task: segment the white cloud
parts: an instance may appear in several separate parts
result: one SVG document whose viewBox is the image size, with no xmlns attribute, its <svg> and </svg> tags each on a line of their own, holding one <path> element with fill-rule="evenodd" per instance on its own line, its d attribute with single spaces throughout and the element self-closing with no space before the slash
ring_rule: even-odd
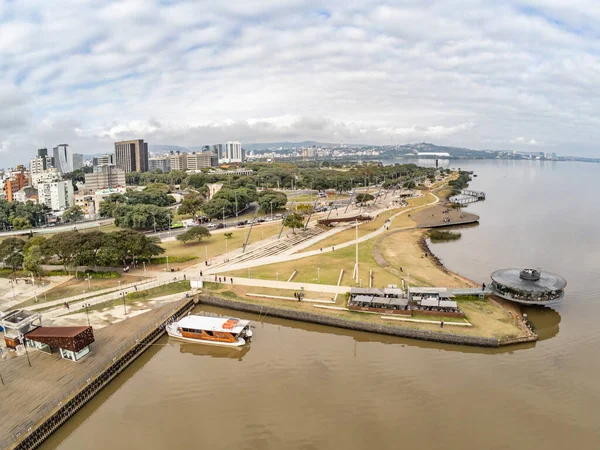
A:
<svg viewBox="0 0 600 450">
<path fill-rule="evenodd" d="M 391 2 L 383 0 L 254 0 L 242 2 L 182 1 L 168 2 L 129 0 L 103 2 L 62 0 L 60 6 L 39 0 L 0 3 L 0 147 L 5 165 L 21 162 L 37 148 L 67 141 L 84 154 L 112 149 L 112 140 L 139 136 L 152 143 L 190 146 L 233 139 L 249 142 L 304 139 L 368 143 L 423 140 L 475 148 L 528 148 L 545 144 L 572 154 L 594 148 L 600 137 L 600 40 L 595 32 L 600 26 L 600 6 L 592 0 L 514 0 L 499 3 L 490 0 L 416 1 Z"/>
</svg>

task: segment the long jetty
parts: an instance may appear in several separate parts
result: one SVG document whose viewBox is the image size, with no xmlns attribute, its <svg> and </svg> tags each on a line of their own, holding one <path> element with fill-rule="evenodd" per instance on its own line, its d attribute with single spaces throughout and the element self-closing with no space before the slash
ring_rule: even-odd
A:
<svg viewBox="0 0 600 450">
<path fill-rule="evenodd" d="M 186 298 L 179 301 L 95 331 L 95 341 L 91 346 L 91 353 L 76 363 L 37 351 L 30 351 L 28 356 L 31 362 L 31 368 L 24 356 L 0 361 L 0 373 L 2 377 L 0 411 L 0 436 L 4 436 L 4 440 L 0 440 L 0 449 L 30 450 L 37 447 L 99 392 L 165 333 L 165 324 L 173 318 L 181 317 L 194 306 L 193 298 Z"/>
</svg>

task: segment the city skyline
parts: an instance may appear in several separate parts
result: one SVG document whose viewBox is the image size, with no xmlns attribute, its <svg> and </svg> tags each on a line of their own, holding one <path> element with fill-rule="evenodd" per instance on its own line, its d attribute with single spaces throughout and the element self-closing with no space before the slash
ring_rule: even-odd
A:
<svg viewBox="0 0 600 450">
<path fill-rule="evenodd" d="M 244 143 L 313 140 L 331 142 L 379 144 L 427 141 L 438 144 L 480 149 L 538 150 L 597 157 L 599 104 L 591 94 L 597 85 L 598 39 L 591 31 L 599 26 L 600 14 L 592 1 L 580 0 L 565 6 L 546 0 L 497 2 L 479 0 L 395 5 L 383 1 L 355 2 L 297 0 L 291 3 L 278 1 L 233 5 L 175 2 L 67 3 L 57 9 L 43 2 L 1 3 L 0 42 L 0 100 L 5 108 L 0 115 L 0 151 L 9 166 L 16 164 L 16 154 L 56 142 L 67 142 L 82 153 L 107 150 L 113 142 L 142 136 L 154 144 L 178 144 L 184 146 L 234 139 Z"/>
</svg>

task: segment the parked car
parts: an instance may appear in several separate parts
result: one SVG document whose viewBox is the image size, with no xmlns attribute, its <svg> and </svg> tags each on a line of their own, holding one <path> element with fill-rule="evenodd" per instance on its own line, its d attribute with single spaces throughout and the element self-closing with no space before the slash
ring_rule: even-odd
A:
<svg viewBox="0 0 600 450">
<path fill-rule="evenodd" d="M 218 229 L 225 228 L 225 224 L 223 223 L 217 223 L 215 228 Z"/>
<path fill-rule="evenodd" d="M 216 229 L 218 224 L 214 223 L 209 223 L 206 227 L 206 228 L 211 229 Z"/>
<path fill-rule="evenodd" d="M 235 224 L 239 227 L 242 227 L 248 223 L 248 220 L 244 220 L 237 222 L 237 224 Z"/>
</svg>

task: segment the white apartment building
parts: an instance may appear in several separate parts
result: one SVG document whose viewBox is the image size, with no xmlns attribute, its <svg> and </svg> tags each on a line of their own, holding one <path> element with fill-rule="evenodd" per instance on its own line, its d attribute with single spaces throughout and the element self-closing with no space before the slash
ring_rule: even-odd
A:
<svg viewBox="0 0 600 450">
<path fill-rule="evenodd" d="M 54 211 L 60 211 L 68 208 L 74 205 L 74 191 L 73 186 L 70 180 L 62 181 L 38 184 L 38 203 L 49 206 Z"/>
<path fill-rule="evenodd" d="M 229 163 L 234 162 L 241 162 L 245 160 L 245 153 L 241 146 L 241 143 L 237 141 L 228 141 L 225 146 L 224 153 L 222 159 L 218 162 L 225 162 Z"/>
<path fill-rule="evenodd" d="M 205 168 L 210 168 L 218 165 L 218 159 L 217 155 L 209 151 L 205 152 L 199 152 L 187 154 L 187 170 L 196 171 Z"/>
<path fill-rule="evenodd" d="M 44 183 L 49 183 L 63 180 L 61 176 L 56 169 L 52 168 L 45 171 L 33 174 L 32 173 L 31 180 L 31 185 L 37 189 L 39 184 Z"/>
<path fill-rule="evenodd" d="M 30 172 L 32 176 L 35 174 L 43 172 L 46 168 L 46 158 L 41 156 L 36 156 L 30 160 Z"/>
</svg>

